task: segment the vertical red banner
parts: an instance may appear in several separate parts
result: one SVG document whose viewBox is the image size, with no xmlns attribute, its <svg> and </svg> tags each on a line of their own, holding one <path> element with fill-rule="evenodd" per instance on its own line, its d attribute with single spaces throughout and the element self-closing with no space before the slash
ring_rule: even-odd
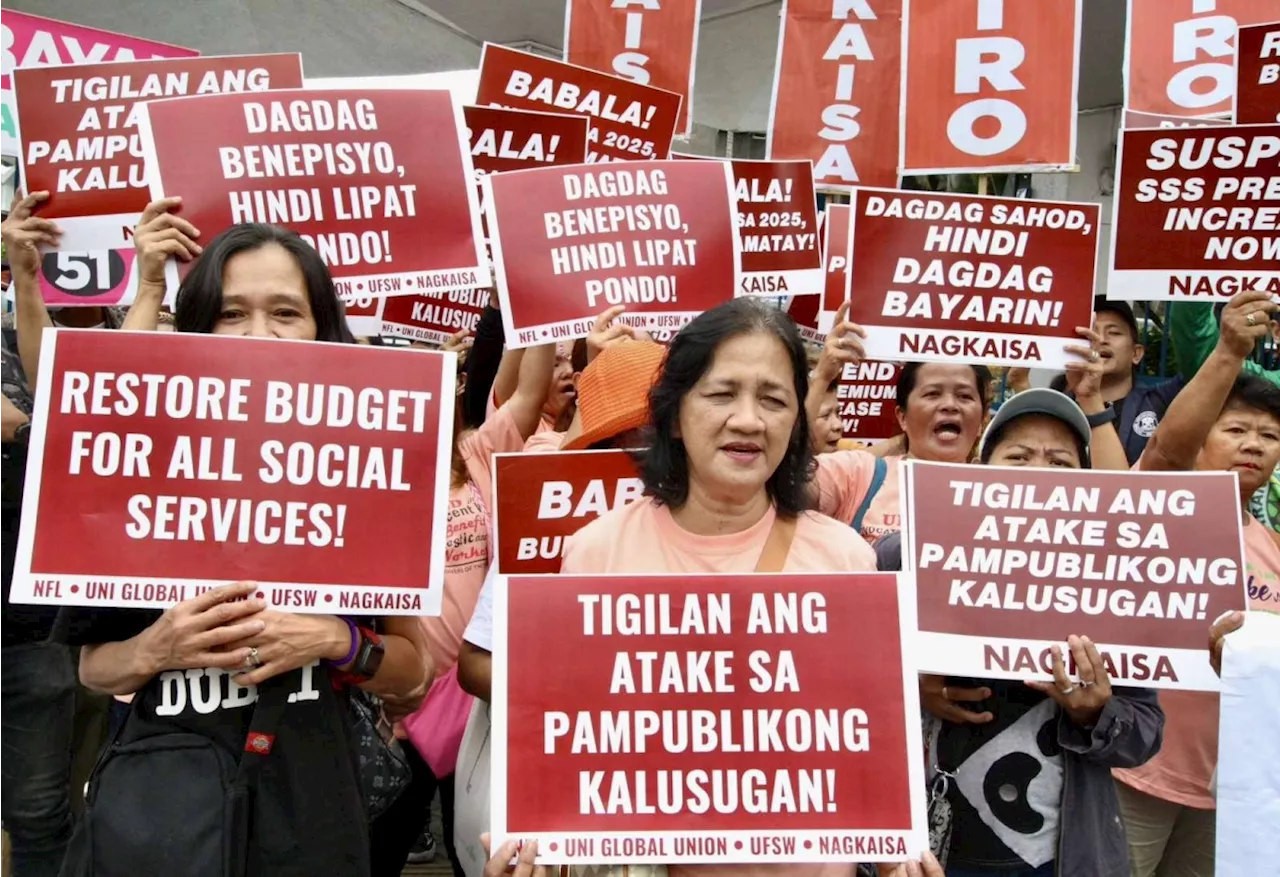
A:
<svg viewBox="0 0 1280 877">
<path fill-rule="evenodd" d="M 1235 84 L 1234 56 L 1236 31 L 1241 26 L 1268 22 L 1277 19 L 1277 0 L 1129 0 L 1126 58 L 1126 109 L 1138 112 L 1182 116 L 1225 115 L 1231 111 Z"/>
<path fill-rule="evenodd" d="M 698 24 L 701 16 L 701 0 L 587 0 L 568 0 L 566 7 L 565 40 L 565 62 L 601 71 L 680 94 L 683 100 L 675 131 L 677 136 L 688 136 L 691 132 Z"/>
<path fill-rule="evenodd" d="M 829 0 L 784 0 L 768 132 L 768 158 L 776 160 L 800 159 L 813 161 L 815 185 L 820 189 L 864 185 L 894 187 L 899 183 L 895 158 L 898 153 L 902 0 L 859 0 L 842 3 Z"/>
<path fill-rule="evenodd" d="M 823 243 L 823 262 L 825 281 L 822 304 L 819 310 L 817 328 L 824 336 L 833 326 L 835 312 L 850 296 L 849 271 L 852 249 L 852 239 L 850 225 L 851 205 L 828 203 L 825 213 Z"/>
<path fill-rule="evenodd" d="M 1078 75 L 1082 0 L 1041 0 L 1035 3 L 1007 3 L 1003 0 L 906 0 L 903 53 L 901 171 L 905 175 L 939 173 L 1068 169 L 1074 164 Z"/>
</svg>

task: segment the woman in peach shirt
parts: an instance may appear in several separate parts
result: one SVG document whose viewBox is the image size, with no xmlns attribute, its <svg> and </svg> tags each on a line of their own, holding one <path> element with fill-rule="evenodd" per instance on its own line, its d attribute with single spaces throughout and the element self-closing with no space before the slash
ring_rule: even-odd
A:
<svg viewBox="0 0 1280 877">
<path fill-rule="evenodd" d="M 568 573 L 749 573 L 755 570 L 767 542 L 791 541 L 779 554 L 785 571 L 873 570 L 875 553 L 850 527 L 807 510 L 807 487 L 813 464 L 808 425 L 801 409 L 808 387 L 806 352 L 795 326 L 781 311 L 744 297 L 701 314 L 674 338 L 662 373 L 650 396 L 652 440 L 639 465 L 648 497 L 598 518 L 568 540 L 561 571 Z M 852 877 L 857 865 L 851 864 L 751 866 L 669 866 L 669 874 L 788 875 L 792 877 Z"/>
</svg>

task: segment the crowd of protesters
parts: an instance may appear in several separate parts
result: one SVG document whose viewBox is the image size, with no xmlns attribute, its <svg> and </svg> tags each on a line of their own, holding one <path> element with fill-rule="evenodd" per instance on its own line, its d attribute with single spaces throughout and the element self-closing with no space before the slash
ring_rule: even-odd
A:
<svg viewBox="0 0 1280 877">
<path fill-rule="evenodd" d="M 450 816 L 458 733 L 439 704 L 461 691 L 489 699 L 492 632 L 491 458 L 498 452 L 620 447 L 637 453 L 645 497 L 586 524 L 566 545 L 562 569 L 569 573 L 724 573 L 894 570 L 902 568 L 897 458 L 1017 467 L 1232 471 L 1239 479 L 1252 610 L 1280 611 L 1280 558 L 1269 486 L 1280 459 L 1280 377 L 1251 361 L 1273 329 L 1276 306 L 1264 293 L 1241 292 L 1217 314 L 1210 305 L 1176 305 L 1170 317 L 1180 376 L 1153 385 L 1137 380 L 1143 354 L 1138 323 L 1128 305 L 1100 301 L 1058 389 L 1031 388 L 1016 369 L 1006 377 L 1015 394 L 995 404 L 993 375 L 984 364 L 906 363 L 896 388 L 901 440 L 865 449 L 841 442 L 832 389 L 844 366 L 862 359 L 862 330 L 840 314 L 822 349 L 809 349 L 789 317 L 772 302 L 741 298 L 698 316 L 664 347 L 619 321 L 621 307 L 601 314 L 588 338 L 570 346 L 504 351 L 500 315 L 491 304 L 473 335 L 449 343 L 464 356 L 454 433 L 444 603 L 436 618 L 351 618 L 276 612 L 254 598 L 254 582 L 231 583 L 164 611 L 13 606 L 8 600 L 19 527 L 27 441 L 44 327 L 150 330 L 356 343 L 328 272 L 315 251 L 290 231 L 263 225 L 238 225 L 210 239 L 175 212 L 177 198 L 150 204 L 135 232 L 141 285 L 129 311 L 46 308 L 38 286 L 39 247 L 57 247 L 59 228 L 38 213 L 44 192 L 17 198 L 2 227 L 17 309 L 3 336 L 4 546 L 3 812 L 15 877 L 100 874 L 397 875 L 422 835 L 437 792 L 445 812 L 445 843 L 457 874 Z M 924 861 L 878 867 L 881 875 L 943 875 L 1016 877 L 1208 877 L 1214 870 L 1215 695 L 1114 687 L 1087 629 L 1061 631 L 1077 678 L 1068 678 L 1063 650 L 1055 650 L 1055 681 L 1032 683 L 922 675 L 920 685 L 931 778 L 980 770 L 1000 753 L 1021 752 L 1042 771 L 1032 806 L 1044 818 L 1031 830 L 986 818 L 955 782 L 945 786 L 951 814 L 947 838 Z M 358 776 L 350 700 L 367 696 L 402 739 L 411 780 L 396 799 L 371 808 Z M 108 732 L 74 722 L 91 695 L 110 705 L 114 776 L 95 774 L 87 811 L 72 793 L 76 748 L 102 746 Z M 239 803 L 237 758 L 265 712 L 278 756 L 260 771 L 251 815 Z M 853 876 L 860 863 L 667 867 L 669 874 Z M 536 844 L 510 840 L 494 851 L 484 875 L 559 873 L 535 864 Z M 166 689 L 205 678 L 215 701 L 205 709 L 173 709 Z M 169 314 L 165 308 L 164 264 L 172 257 L 192 263 Z M 1216 660 L 1223 637 L 1245 621 L 1238 612 L 1214 624 L 1205 661 Z M 151 784 L 129 785 L 129 752 L 155 777 Z M 162 750 L 147 743 L 162 734 L 183 742 Z"/>
</svg>

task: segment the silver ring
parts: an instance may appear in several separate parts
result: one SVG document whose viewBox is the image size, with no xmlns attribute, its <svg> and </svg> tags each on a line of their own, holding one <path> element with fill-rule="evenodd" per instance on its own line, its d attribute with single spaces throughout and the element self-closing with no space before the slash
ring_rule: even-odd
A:
<svg viewBox="0 0 1280 877">
<path fill-rule="evenodd" d="M 1256 317 L 1254 313 L 1250 312 L 1246 317 L 1246 321 L 1248 325 L 1252 327 L 1256 325 Z"/>
<path fill-rule="evenodd" d="M 943 686 L 942 693 L 945 700 L 950 700 L 948 693 L 948 686 Z"/>
<path fill-rule="evenodd" d="M 1060 693 L 1065 696 L 1073 693 L 1076 689 L 1075 685 L 1071 685 L 1064 689 L 1060 689 Z"/>
<path fill-rule="evenodd" d="M 1094 686 L 1096 683 L 1096 681 L 1087 681 L 1083 680 L 1079 683 L 1081 688 L 1086 688 Z"/>
<path fill-rule="evenodd" d="M 1090 361 L 1096 363 L 1099 359 L 1099 353 L 1095 350 L 1090 350 Z"/>
<path fill-rule="evenodd" d="M 262 662 L 259 656 L 259 650 L 255 647 L 250 647 L 249 652 L 245 659 L 245 666 L 251 669 L 255 669 L 262 666 Z"/>
</svg>

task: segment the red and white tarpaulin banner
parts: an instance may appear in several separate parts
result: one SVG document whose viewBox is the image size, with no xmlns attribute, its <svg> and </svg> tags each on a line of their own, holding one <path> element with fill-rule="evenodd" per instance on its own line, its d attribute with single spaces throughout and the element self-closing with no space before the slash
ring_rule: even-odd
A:
<svg viewBox="0 0 1280 877">
<path fill-rule="evenodd" d="M 914 572 L 919 629 L 914 653 L 919 671 L 982 678 L 1051 680 L 1053 645 L 1061 645 L 1069 677 L 1078 675 L 1065 642 L 1070 635 L 1088 637 L 1101 652 L 1113 685 L 1217 691 L 1218 681 L 1205 655 L 1206 630 L 1223 612 L 1246 609 L 1246 572 L 1237 478 L 1228 472 L 1166 473 L 959 465 L 906 461 L 902 470 L 904 567 Z"/>
<path fill-rule="evenodd" d="M 585 450 L 548 453 L 499 454 L 494 456 L 494 534 L 498 572 L 502 574 L 558 574 L 566 538 L 601 515 L 641 498 L 644 490 L 633 456 L 625 450 Z"/>
<path fill-rule="evenodd" d="M 842 438 L 868 444 L 873 444 L 893 438 L 903 433 L 897 417 L 896 395 L 901 366 L 895 363 L 869 360 L 864 360 L 856 364 L 845 364 L 836 390 L 838 409 L 842 427 Z"/>
<path fill-rule="evenodd" d="M 813 163 L 815 185 L 820 189 L 846 190 L 855 185 L 894 187 L 898 184 L 897 158 L 899 149 L 902 13 L 904 0 L 861 0 L 833 3 L 829 0 L 783 0 L 768 129 L 767 157 L 773 160 L 809 160 Z"/>
<path fill-rule="evenodd" d="M 859 189 L 854 191 L 851 215 L 852 250 L 848 284 L 852 292 L 848 319 L 867 330 L 863 345 L 868 359 L 973 363 L 1062 369 L 1073 358 L 1064 348 L 1082 344 L 1075 329 L 1091 325 L 1100 207 L 1094 204 L 888 190 Z"/>
<path fill-rule="evenodd" d="M 0 25 L 0 100 L 3 106 L 3 124 L 0 128 L 0 154 L 19 157 L 19 130 L 11 76 L 15 68 L 92 64 L 99 62 L 191 57 L 199 55 L 198 51 L 191 49 L 57 20 L 10 9 L 5 10 Z"/>
<path fill-rule="evenodd" d="M 1109 300 L 1225 301 L 1244 290 L 1264 290 L 1280 296 L 1280 237 L 1276 237 L 1277 209 L 1268 199 L 1280 188 L 1280 124 L 1219 128 L 1121 131 L 1116 163 L 1118 170 L 1112 220 L 1111 269 L 1106 283 Z"/>
<path fill-rule="evenodd" d="M 682 105 L 675 131 L 677 136 L 688 137 L 692 130 L 692 110 L 698 29 L 701 16 L 701 0 L 569 0 L 566 4 L 565 39 L 565 62 L 606 72 L 643 84 L 651 85 L 682 95 Z"/>
<path fill-rule="evenodd" d="M 290 227 L 315 247 L 330 270 L 338 293 L 346 302 L 367 294 L 375 297 L 488 287 L 490 276 L 480 230 L 479 207 L 462 112 L 445 90 L 378 89 L 374 78 L 367 88 L 281 91 L 266 95 L 226 95 L 149 102 L 139 116 L 153 198 L 182 195 L 182 214 L 209 237 L 239 222 L 266 222 Z M 178 269 L 172 263 L 171 282 L 176 285 Z"/>
<path fill-rule="evenodd" d="M 806 161 L 765 161 L 729 160 L 733 175 L 743 274 L 738 294 L 772 296 L 821 294 L 823 287 L 821 246 L 811 162 Z M 704 156 L 672 153 L 675 159 L 708 159 Z"/>
<path fill-rule="evenodd" d="M 492 175 L 484 180 L 486 210 L 507 345 L 511 349 L 587 336 L 596 316 L 617 304 L 628 308 L 619 319 L 640 329 L 678 329 L 702 312 L 733 298 L 739 285 L 740 257 L 731 172 L 726 162 L 662 161 L 618 164 L 609 169 L 590 166 L 557 167 Z"/>
<path fill-rule="evenodd" d="M 382 299 L 377 319 L 379 323 L 377 331 L 369 334 L 397 337 L 434 344 L 442 344 L 459 331 L 474 332 L 482 315 L 490 300 L 490 292 L 486 289 L 473 289 L 404 296 L 394 296 Z"/>
<path fill-rule="evenodd" d="M 617 864 L 879 862 L 918 858 L 928 846 L 917 672 L 907 656 L 915 629 L 910 578 L 878 573 L 772 575 L 499 576 L 495 581 L 491 831 L 497 845 L 511 837 L 538 841 L 539 862 Z"/>
<path fill-rule="evenodd" d="M 1233 117 L 1236 124 L 1270 124 L 1280 121 L 1280 20 L 1265 24 L 1243 27 L 1238 30 L 1236 60 L 1236 90 L 1234 94 Z M 1280 15 L 1280 5 L 1276 12 Z"/>
<path fill-rule="evenodd" d="M 1006 171 L 1016 172 L 1069 170 L 1075 167 L 1078 80 L 1083 0 L 1039 0 L 1029 3 L 1000 0 L 904 0 L 901 154 L 898 167 L 903 175 Z"/>
<path fill-rule="evenodd" d="M 349 345 L 189 334 L 46 329 L 39 363 L 45 384 L 33 418 L 22 521 L 12 593 L 12 602 L 135 608 L 171 606 L 212 587 L 243 579 L 261 582 L 261 598 L 287 611 L 349 615 L 438 615 L 443 583 L 456 365 L 456 355 Z"/>
<path fill-rule="evenodd" d="M 594 70 L 489 43 L 482 48 L 476 104 L 534 111 L 571 113 L 588 117 L 591 124 L 587 162 L 664 159 L 668 157 L 682 101 L 679 94 Z"/>
<path fill-rule="evenodd" d="M 844 302 L 848 301 L 850 296 L 849 275 L 852 247 L 851 228 L 851 205 L 828 202 L 824 212 L 823 233 L 823 255 L 825 280 L 821 306 L 818 313 L 817 330 L 824 336 L 833 329 L 835 313 Z"/>
<path fill-rule="evenodd" d="M 1231 112 L 1235 83 L 1234 57 L 1237 27 L 1269 22 L 1277 18 L 1276 0 L 1128 0 L 1125 77 L 1126 85 L 1125 106 L 1128 110 L 1153 114 L 1180 116 L 1225 116 Z"/>
<path fill-rule="evenodd" d="M 22 133 L 23 186 L 28 191 L 48 191 L 51 197 L 39 207 L 40 216 L 57 221 L 64 233 L 57 251 L 47 251 L 42 259 L 45 297 L 50 304 L 112 305 L 131 302 L 138 283 L 134 271 L 133 229 L 150 198 L 141 124 L 144 102 L 162 98 L 300 87 L 303 74 L 300 54 L 277 54 L 125 61 L 57 67 L 15 69 L 12 77 Z"/>
</svg>

